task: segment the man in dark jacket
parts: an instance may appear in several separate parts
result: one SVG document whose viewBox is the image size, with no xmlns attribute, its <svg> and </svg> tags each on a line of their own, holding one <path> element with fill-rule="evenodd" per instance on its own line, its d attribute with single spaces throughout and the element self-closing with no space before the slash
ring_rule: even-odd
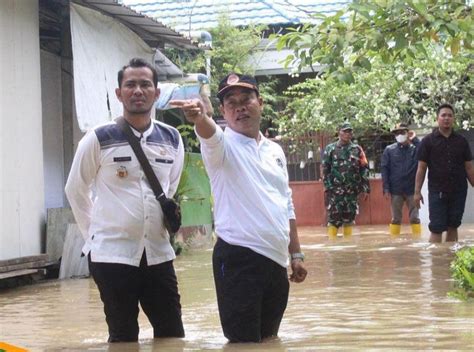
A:
<svg viewBox="0 0 474 352">
<path fill-rule="evenodd" d="M 389 228 L 391 235 L 399 235 L 401 227 L 403 205 L 406 203 L 409 213 L 409 218 L 413 235 L 421 235 L 421 228 L 418 209 L 414 201 L 414 191 L 416 171 L 418 162 L 416 156 L 417 147 L 420 142 L 415 133 L 409 130 L 407 124 L 398 124 L 392 131 L 397 142 L 386 147 L 383 153 L 382 160 L 382 167 L 383 189 L 384 196 L 391 199 L 391 205 L 392 219 Z"/>
</svg>

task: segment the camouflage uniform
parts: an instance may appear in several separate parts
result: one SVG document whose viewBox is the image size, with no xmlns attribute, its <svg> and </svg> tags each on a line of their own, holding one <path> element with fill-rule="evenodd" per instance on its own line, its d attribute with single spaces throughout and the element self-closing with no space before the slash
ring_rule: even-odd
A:
<svg viewBox="0 0 474 352">
<path fill-rule="evenodd" d="M 324 153 L 323 162 L 323 180 L 327 198 L 326 200 L 328 220 L 329 225 L 339 227 L 343 224 L 352 224 L 355 218 L 358 209 L 357 200 L 358 194 L 364 192 L 369 193 L 370 189 L 368 176 L 369 172 L 367 160 L 363 149 L 358 145 L 351 142 L 345 145 L 335 142 L 327 146 Z"/>
</svg>

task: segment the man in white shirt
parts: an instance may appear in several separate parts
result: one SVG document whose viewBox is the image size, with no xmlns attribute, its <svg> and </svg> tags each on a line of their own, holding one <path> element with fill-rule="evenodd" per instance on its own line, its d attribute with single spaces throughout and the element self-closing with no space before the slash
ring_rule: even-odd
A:
<svg viewBox="0 0 474 352">
<path fill-rule="evenodd" d="M 163 224 L 162 210 L 139 163 L 120 126 L 114 121 L 90 130 L 79 143 L 66 186 L 65 190 L 76 220 L 85 240 L 83 254 L 88 255 L 90 272 L 99 289 L 109 330 L 109 342 L 122 342 L 137 341 L 139 333 L 138 317 L 140 304 L 154 329 L 154 337 L 184 337 L 184 331 L 181 318 L 181 307 L 173 261 L 175 254 L 169 242 L 169 236 Z M 177 188 L 183 166 L 184 150 L 181 138 L 177 130 L 170 126 L 151 119 L 151 112 L 160 92 L 157 87 L 158 75 L 154 67 L 142 59 L 134 58 L 119 71 L 116 95 L 123 106 L 123 116 L 137 138 L 155 173 L 167 197 L 172 197 Z"/>
<path fill-rule="evenodd" d="M 195 130 L 201 142 L 201 153 L 210 178 L 214 202 L 215 231 L 218 237 L 213 254 L 213 267 L 220 318 L 224 334 L 230 342 L 259 342 L 264 338 L 276 336 L 288 301 L 289 286 L 287 268 L 290 256 L 292 272 L 290 281 L 303 282 L 307 273 L 303 263 L 304 256 L 301 252 L 297 231 L 293 204 L 289 187 L 285 156 L 280 146 L 264 137 L 259 130 L 263 105 L 255 78 L 231 73 L 221 81 L 217 95 L 221 102 L 220 110 L 228 125 L 224 131 L 209 117 L 204 103 L 198 99 L 171 102 L 174 106 L 182 108 L 188 121 L 195 123 Z"/>
</svg>

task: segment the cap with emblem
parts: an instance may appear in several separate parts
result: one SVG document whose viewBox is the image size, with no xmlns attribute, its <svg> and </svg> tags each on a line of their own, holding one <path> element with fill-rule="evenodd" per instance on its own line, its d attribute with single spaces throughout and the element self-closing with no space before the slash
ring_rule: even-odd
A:
<svg viewBox="0 0 474 352">
<path fill-rule="evenodd" d="M 399 123 L 390 131 L 393 133 L 400 131 L 404 131 L 402 130 L 408 131 L 409 129 L 407 124 L 403 123 Z"/>
<path fill-rule="evenodd" d="M 343 123 L 339 126 L 339 130 L 345 131 L 346 130 L 351 130 L 353 129 L 351 124 L 349 122 L 345 122 Z"/>
<path fill-rule="evenodd" d="M 220 84 L 219 84 L 217 96 L 221 102 L 229 90 L 234 87 L 241 87 L 251 89 L 255 91 L 259 95 L 258 84 L 255 78 L 251 76 L 247 75 L 242 75 L 234 73 L 231 73 L 221 80 Z"/>
</svg>

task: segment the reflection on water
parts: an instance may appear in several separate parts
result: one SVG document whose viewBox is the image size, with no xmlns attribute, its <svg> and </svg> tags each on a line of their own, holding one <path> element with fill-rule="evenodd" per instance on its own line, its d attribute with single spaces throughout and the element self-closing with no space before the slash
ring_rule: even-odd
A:
<svg viewBox="0 0 474 352">
<path fill-rule="evenodd" d="M 211 269 L 211 250 L 198 250 L 186 253 L 175 261 L 181 291 L 186 338 L 152 340 L 153 331 L 145 317 L 140 315 L 140 343 L 106 345 L 107 330 L 97 289 L 91 279 L 52 281 L 30 286 L 0 291 L 0 340 L 36 351 L 44 350 L 137 351 L 187 351 L 208 350 L 241 351 L 311 351 L 317 349 L 340 350 L 389 349 L 441 349 L 470 350 L 474 344 L 474 304 L 462 302 L 446 297 L 451 288 L 449 265 L 454 256 L 449 244 L 428 244 L 426 235 L 419 239 L 412 239 L 408 234 L 393 239 L 387 235 L 384 227 L 365 227 L 349 239 L 341 238 L 331 241 L 326 238 L 323 228 L 300 228 L 301 242 L 307 257 L 306 263 L 309 274 L 305 283 L 291 286 L 290 302 L 281 326 L 279 338 L 259 344 L 227 344 L 220 328 Z M 474 242 L 474 232 L 467 226 L 460 233 L 460 242 Z"/>
</svg>

